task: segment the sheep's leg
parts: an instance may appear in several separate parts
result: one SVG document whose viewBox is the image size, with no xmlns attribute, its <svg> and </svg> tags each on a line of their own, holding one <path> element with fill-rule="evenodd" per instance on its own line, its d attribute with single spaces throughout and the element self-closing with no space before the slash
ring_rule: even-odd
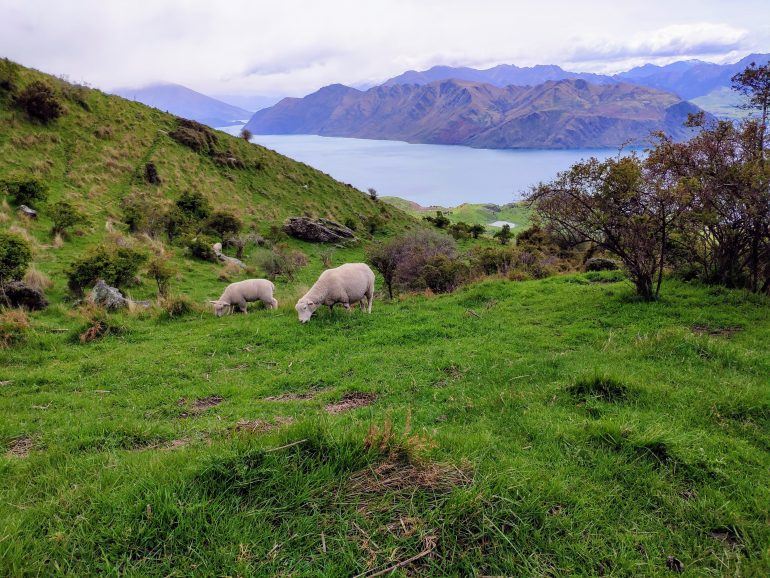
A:
<svg viewBox="0 0 770 578">
<path fill-rule="evenodd" d="M 247 314 L 247 306 L 246 302 L 241 302 L 237 304 L 238 311 L 244 314 Z"/>
<path fill-rule="evenodd" d="M 368 290 L 367 295 L 368 313 L 371 314 L 373 298 L 374 291 L 374 287 L 372 285 Z"/>
<path fill-rule="evenodd" d="M 348 311 L 350 310 L 350 304 L 348 303 L 342 303 L 343 307 Z"/>
<path fill-rule="evenodd" d="M 366 305 L 365 300 L 368 304 L 368 298 L 364 297 L 359 302 L 359 304 L 361 311 L 365 312 L 366 310 Z"/>
</svg>

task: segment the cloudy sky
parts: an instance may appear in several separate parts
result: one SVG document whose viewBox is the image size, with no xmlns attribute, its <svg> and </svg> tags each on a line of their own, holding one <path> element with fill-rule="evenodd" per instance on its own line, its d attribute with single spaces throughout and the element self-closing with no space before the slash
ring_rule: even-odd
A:
<svg viewBox="0 0 770 578">
<path fill-rule="evenodd" d="M 356 85 L 380 81 L 409 69 L 423 69 L 438 64 L 486 67 L 501 63 L 524 65 L 554 63 L 579 71 L 614 72 L 647 62 L 663 63 L 692 58 L 718 62 L 735 61 L 750 52 L 770 52 L 770 0 L 648 0 L 629 2 L 614 0 L 219 0 L 0 0 L 0 54 L 23 64 L 106 89 L 164 81 L 180 83 L 211 94 L 303 95 L 333 81 Z"/>
</svg>

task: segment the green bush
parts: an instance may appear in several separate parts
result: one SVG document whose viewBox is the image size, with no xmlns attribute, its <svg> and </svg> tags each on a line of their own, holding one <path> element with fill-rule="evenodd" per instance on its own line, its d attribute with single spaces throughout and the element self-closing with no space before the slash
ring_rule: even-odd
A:
<svg viewBox="0 0 770 578">
<path fill-rule="evenodd" d="M 62 234 L 66 233 L 68 229 L 84 221 L 83 215 L 69 202 L 64 199 L 53 204 L 48 211 L 53 224 L 52 229 L 52 234 Z"/>
<path fill-rule="evenodd" d="M 467 265 L 458 259 L 443 254 L 439 254 L 428 259 L 424 266 L 422 273 L 425 285 L 435 293 L 446 293 L 454 291 L 463 281 L 467 279 L 469 271 Z"/>
<path fill-rule="evenodd" d="M 153 278 L 157 285 L 159 296 L 166 296 L 168 293 L 170 281 L 175 274 L 176 270 L 171 262 L 167 259 L 160 257 L 155 257 L 149 262 L 147 272 L 149 276 Z"/>
<path fill-rule="evenodd" d="M 206 229 L 210 232 L 216 234 L 223 243 L 229 235 L 236 234 L 242 229 L 242 223 L 234 214 L 224 211 L 216 211 L 208 219 L 206 223 Z"/>
<path fill-rule="evenodd" d="M 133 233 L 142 232 L 154 237 L 159 235 L 168 230 L 168 224 L 170 217 L 169 205 L 163 200 L 147 193 L 133 193 L 123 198 L 122 203 L 123 219 Z"/>
<path fill-rule="evenodd" d="M 30 246 L 24 239 L 12 234 L 0 231 L 0 287 L 12 281 L 21 279 L 24 275 L 31 260 L 32 254 Z"/>
<path fill-rule="evenodd" d="M 124 287 L 133 284 L 139 269 L 147 259 L 147 254 L 127 247 L 110 247 L 102 245 L 91 250 L 70 265 L 66 273 L 68 278 L 68 287 L 77 294 L 82 294 L 83 290 L 102 278 L 109 286 Z"/>
<path fill-rule="evenodd" d="M 286 247 L 279 246 L 264 254 L 258 260 L 258 265 L 264 272 L 267 277 L 274 281 L 279 276 L 284 276 L 291 282 L 299 269 L 307 265 L 308 261 L 307 256 L 299 250 L 291 250 Z"/>
<path fill-rule="evenodd" d="M 213 153 L 219 140 L 213 130 L 202 124 L 191 120 L 179 118 L 177 128 L 169 133 L 170 137 L 179 143 L 199 153 L 207 155 Z"/>
<path fill-rule="evenodd" d="M 204 261 L 216 262 L 217 258 L 212 247 L 216 241 L 210 237 L 201 235 L 190 238 L 188 238 L 185 244 L 191 256 Z"/>
<path fill-rule="evenodd" d="M 46 200 L 48 195 L 48 190 L 46 185 L 37 179 L 33 178 L 26 178 L 17 180 L 7 180 L 0 182 L 0 186 L 11 199 L 14 204 L 19 205 L 23 204 L 35 207 Z"/>
<path fill-rule="evenodd" d="M 506 275 L 516 266 L 518 259 L 518 253 L 515 248 L 507 246 L 484 246 L 473 248 L 470 254 L 472 263 L 475 269 L 485 275 Z"/>
<path fill-rule="evenodd" d="M 54 90 L 51 86 L 41 81 L 33 82 L 17 95 L 15 99 L 16 105 L 26 112 L 29 117 L 44 123 L 49 123 L 54 121 L 64 114 L 65 110 Z"/>
<path fill-rule="evenodd" d="M 208 200 L 202 193 L 194 192 L 184 192 L 176 202 L 176 207 L 185 215 L 191 219 L 197 221 L 201 221 L 207 219 L 211 214 L 211 208 Z"/>
<path fill-rule="evenodd" d="M 12 93 L 16 90 L 19 76 L 19 69 L 18 65 L 6 58 L 2 58 L 0 61 L 0 91 L 8 93 Z"/>
</svg>

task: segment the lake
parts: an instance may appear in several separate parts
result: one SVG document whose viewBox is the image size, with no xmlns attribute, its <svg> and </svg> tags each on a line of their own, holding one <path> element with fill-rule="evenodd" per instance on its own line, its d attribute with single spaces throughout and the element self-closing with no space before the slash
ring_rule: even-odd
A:
<svg viewBox="0 0 770 578">
<path fill-rule="evenodd" d="M 537 150 L 494 150 L 445 145 L 410 144 L 405 142 L 302 135 L 254 135 L 252 141 L 316 168 L 345 183 L 349 183 L 362 190 L 373 188 L 382 196 L 398 196 L 424 205 L 455 206 L 464 202 L 505 204 L 521 198 L 531 186 L 541 181 L 550 179 L 576 161 L 593 156 L 603 159 L 618 154 L 616 149 Z M 243 127 L 239 126 L 220 129 L 237 135 Z"/>
</svg>

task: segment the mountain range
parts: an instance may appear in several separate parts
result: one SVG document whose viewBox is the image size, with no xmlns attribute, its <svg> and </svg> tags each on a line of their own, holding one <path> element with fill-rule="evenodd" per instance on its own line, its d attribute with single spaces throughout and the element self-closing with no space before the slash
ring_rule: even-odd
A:
<svg viewBox="0 0 770 578">
<path fill-rule="evenodd" d="M 140 88 L 123 88 L 112 91 L 117 95 L 127 99 L 136 101 L 177 116 L 194 120 L 213 127 L 217 127 L 242 123 L 252 115 L 253 111 L 229 104 L 177 84 L 164 83 L 150 85 Z"/>
<path fill-rule="evenodd" d="M 497 86 L 464 80 L 451 79 L 425 84 L 387 84 L 364 91 L 338 84 L 329 86 L 303 98 L 285 98 L 273 107 L 256 112 L 245 127 L 257 134 L 310 134 L 405 141 L 415 143 L 452 144 L 484 148 L 556 148 L 613 147 L 624 144 L 642 144 L 653 130 L 663 130 L 679 139 L 688 134 L 682 125 L 688 114 L 700 110 L 695 106 L 670 93 L 626 83 L 594 84 L 582 79 L 548 81 L 536 86 Z"/>
<path fill-rule="evenodd" d="M 721 65 L 697 60 L 680 61 L 662 66 L 647 64 L 611 76 L 589 73 L 570 72 L 556 65 L 539 65 L 531 67 L 519 67 L 512 65 L 500 65 L 487 69 L 477 69 L 465 67 L 436 66 L 424 71 L 409 71 L 387 80 L 383 84 L 387 86 L 398 84 L 416 84 L 423 85 L 440 80 L 457 79 L 490 84 L 501 87 L 511 85 L 526 86 L 567 79 L 580 79 L 599 84 L 627 82 L 675 93 L 685 99 L 690 99 L 706 95 L 713 91 L 723 87 L 729 87 L 731 77 L 744 69 L 752 62 L 763 64 L 770 61 L 770 54 L 751 54 L 734 63 Z"/>
</svg>

